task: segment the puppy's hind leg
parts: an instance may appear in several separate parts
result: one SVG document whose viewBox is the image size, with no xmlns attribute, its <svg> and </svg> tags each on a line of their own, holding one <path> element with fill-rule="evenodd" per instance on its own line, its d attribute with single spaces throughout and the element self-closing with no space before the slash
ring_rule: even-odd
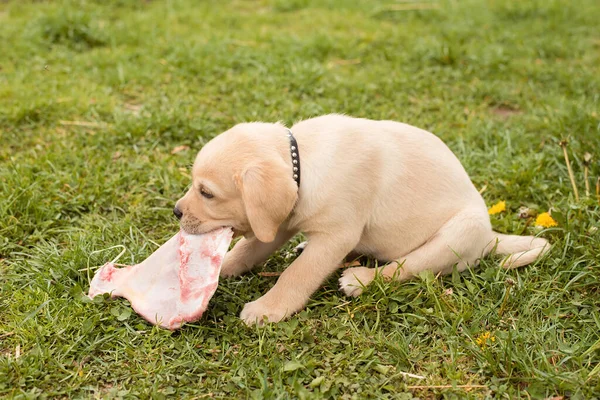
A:
<svg viewBox="0 0 600 400">
<path fill-rule="evenodd" d="M 376 268 L 359 267 L 346 269 L 339 281 L 341 290 L 348 296 L 359 296 L 367 285 L 371 283 L 378 273 L 389 279 L 393 278 L 402 281 L 409 279 L 422 271 L 430 270 L 434 273 L 448 273 L 452 271 L 452 267 L 456 264 L 459 271 L 477 264 L 479 259 L 484 255 L 484 251 L 492 236 L 492 232 L 486 215 L 478 214 L 471 211 L 466 211 L 456 215 L 447 222 L 425 243 L 408 254 L 400 258 L 398 262 L 393 262 L 382 267 Z"/>
</svg>

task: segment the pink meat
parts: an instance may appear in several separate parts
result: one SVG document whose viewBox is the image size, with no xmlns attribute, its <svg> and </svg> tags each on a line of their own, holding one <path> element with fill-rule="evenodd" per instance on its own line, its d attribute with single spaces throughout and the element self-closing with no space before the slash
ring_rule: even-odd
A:
<svg viewBox="0 0 600 400">
<path fill-rule="evenodd" d="M 201 235 L 190 235 L 180 231 L 140 264 L 119 268 L 111 263 L 107 263 L 97 271 L 91 282 L 88 296 L 92 298 L 99 294 L 110 293 L 112 297 L 123 297 L 129 300 L 134 310 L 149 322 L 171 330 L 179 328 L 185 322 L 190 322 L 200 319 L 217 287 L 222 261 L 232 239 L 232 229 L 223 228 Z"/>
</svg>

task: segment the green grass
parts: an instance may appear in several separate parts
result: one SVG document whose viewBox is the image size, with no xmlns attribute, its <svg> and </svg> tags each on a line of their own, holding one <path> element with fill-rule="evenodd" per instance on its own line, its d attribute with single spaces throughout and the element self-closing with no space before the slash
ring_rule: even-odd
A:
<svg viewBox="0 0 600 400">
<path fill-rule="evenodd" d="M 585 151 L 596 156 L 589 172 L 594 181 L 600 174 L 600 4 L 594 0 L 572 1 L 544 0 L 432 1 L 433 9 L 401 10 L 398 2 L 288 0 L 228 1 L 0 2 L 0 397 L 119 398 L 211 397 L 222 398 L 452 398 L 568 396 L 587 400 L 600 394 L 600 207 L 593 196 L 585 197 L 582 162 Z M 236 123 L 255 120 L 292 122 L 330 112 L 406 122 L 432 131 L 444 139 L 460 159 L 489 204 L 506 199 L 508 212 L 491 217 L 495 229 L 507 233 L 538 233 L 531 222 L 516 216 L 522 204 L 543 212 L 551 208 L 560 226 L 541 233 L 555 244 L 549 256 L 531 266 L 510 272 L 500 269 L 496 258 L 486 259 L 479 269 L 442 278 L 426 275 L 405 284 L 378 282 L 359 298 L 348 300 L 337 290 L 337 275 L 331 278 L 303 311 L 286 322 L 261 328 L 246 328 L 238 318 L 243 304 L 261 296 L 277 279 L 254 274 L 222 282 L 203 319 L 174 333 L 149 326 L 122 300 L 84 300 L 91 268 L 117 255 L 118 249 L 92 253 L 121 243 L 129 249 L 124 262 L 140 261 L 179 228 L 170 210 L 190 182 L 188 168 L 201 144 Z M 582 201 L 575 202 L 558 140 L 570 138 L 569 150 Z M 290 245 L 257 270 L 281 271 L 292 258 Z M 476 341 L 488 331 L 495 340 L 481 346 Z M 186 145 L 191 148 L 171 155 L 173 147 Z M 402 372 L 425 376 L 423 380 L 404 376 Z"/>
</svg>

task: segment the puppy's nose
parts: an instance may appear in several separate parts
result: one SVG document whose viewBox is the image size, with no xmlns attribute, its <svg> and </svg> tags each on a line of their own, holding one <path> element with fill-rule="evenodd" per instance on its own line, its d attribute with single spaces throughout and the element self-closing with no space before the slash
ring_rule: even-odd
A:
<svg viewBox="0 0 600 400">
<path fill-rule="evenodd" d="M 178 218 L 176 219 L 181 219 L 183 215 L 183 214 L 177 206 L 175 206 L 173 210 L 174 215 Z"/>
</svg>

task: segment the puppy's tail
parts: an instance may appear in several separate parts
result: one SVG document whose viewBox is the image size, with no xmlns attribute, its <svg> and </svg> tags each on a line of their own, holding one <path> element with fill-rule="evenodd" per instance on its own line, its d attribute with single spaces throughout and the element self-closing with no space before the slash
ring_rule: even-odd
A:
<svg viewBox="0 0 600 400">
<path fill-rule="evenodd" d="M 488 252 L 495 248 L 498 254 L 507 255 L 501 262 L 502 268 L 510 269 L 520 267 L 531 263 L 550 250 L 551 245 L 546 239 L 537 237 L 529 236 L 507 235 L 493 232 L 493 239 L 488 248 Z"/>
</svg>

